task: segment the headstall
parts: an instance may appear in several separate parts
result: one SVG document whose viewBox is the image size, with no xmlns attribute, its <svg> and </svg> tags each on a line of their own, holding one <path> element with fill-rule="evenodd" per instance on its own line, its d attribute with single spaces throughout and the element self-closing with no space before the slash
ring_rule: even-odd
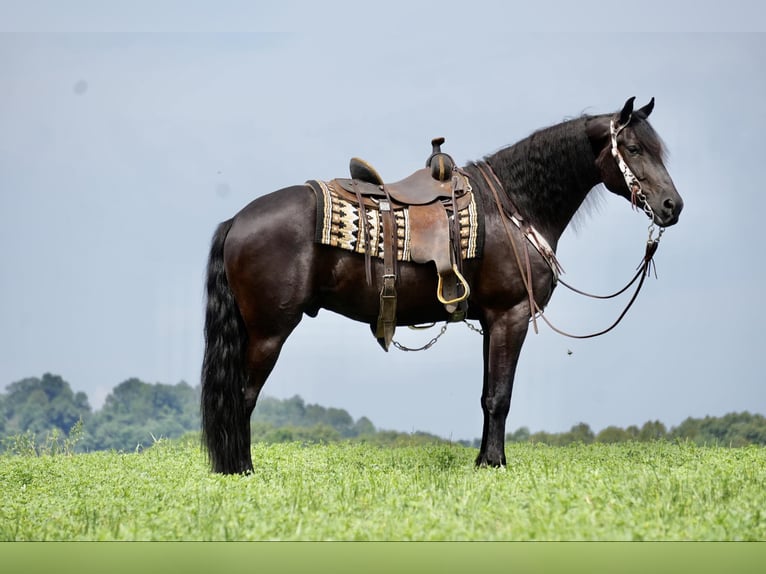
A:
<svg viewBox="0 0 766 574">
<path fill-rule="evenodd" d="M 651 221 L 649 228 L 649 242 L 656 241 L 658 243 L 664 231 L 665 227 L 660 227 L 656 239 L 652 238 L 655 228 L 655 214 L 648 202 L 639 180 L 632 171 L 619 150 L 617 140 L 618 135 L 629 125 L 633 115 L 630 115 L 625 123 L 620 124 L 613 119 L 610 122 L 611 153 L 616 162 L 619 169 L 631 194 L 631 203 L 635 210 L 638 208 L 638 201 L 641 201 L 641 208 Z"/>
</svg>

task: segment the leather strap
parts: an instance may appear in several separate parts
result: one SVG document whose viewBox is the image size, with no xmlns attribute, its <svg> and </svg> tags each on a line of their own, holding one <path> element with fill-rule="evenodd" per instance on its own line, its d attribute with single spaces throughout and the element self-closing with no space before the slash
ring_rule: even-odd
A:
<svg viewBox="0 0 766 574">
<path fill-rule="evenodd" d="M 635 301 L 642 287 L 646 277 L 650 274 L 653 262 L 653 257 L 659 245 L 659 240 L 651 240 L 647 242 L 645 255 L 636 275 L 631 281 L 628 286 L 633 283 L 638 276 L 641 276 L 638 285 L 634 293 L 625 308 L 612 325 L 600 331 L 585 335 L 574 335 L 564 331 L 554 326 L 546 317 L 541 310 L 538 311 L 541 317 L 551 329 L 560 334 L 571 338 L 580 339 L 586 339 L 596 337 L 607 333 L 614 329 L 622 320 Z M 619 293 L 624 292 L 627 287 L 622 289 Z M 606 298 L 596 296 L 594 298 Z"/>
<path fill-rule="evenodd" d="M 539 309 L 534 297 L 534 290 L 531 281 L 531 264 L 526 240 L 524 243 L 525 247 L 524 252 L 526 265 L 522 265 L 518 247 L 508 224 L 508 219 L 499 197 L 495 182 L 502 187 L 500 182 L 493 170 L 486 164 L 477 164 L 482 175 L 489 186 L 495 200 L 500 216 L 503 225 L 514 255 L 521 278 L 528 295 L 529 306 L 529 310 L 535 333 L 538 333 L 536 315 Z M 523 219 L 513 205 L 512 210 L 518 218 Z M 509 202 L 511 198 L 506 198 Z"/>
<path fill-rule="evenodd" d="M 388 193 L 386 199 L 380 201 L 380 209 L 383 226 L 384 268 L 383 283 L 380 293 L 380 306 L 377 324 L 376 335 L 384 350 L 388 351 L 395 332 L 396 322 L 396 308 L 397 296 L 395 287 L 396 277 L 397 232 L 395 218 Z"/>
<path fill-rule="evenodd" d="M 365 269 L 367 286 L 372 284 L 371 258 L 370 247 L 371 249 L 370 235 L 365 206 L 359 186 L 356 179 L 351 179 L 352 184 L 358 204 L 358 210 L 360 221 L 360 225 L 365 243 L 365 249 L 364 253 L 365 257 Z"/>
</svg>

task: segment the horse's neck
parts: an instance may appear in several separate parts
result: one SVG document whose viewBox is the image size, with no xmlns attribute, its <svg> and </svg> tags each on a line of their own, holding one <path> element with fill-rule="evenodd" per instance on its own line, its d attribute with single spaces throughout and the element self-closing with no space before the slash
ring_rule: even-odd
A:
<svg viewBox="0 0 766 574">
<path fill-rule="evenodd" d="M 586 124 L 598 119 L 584 117 L 539 131 L 518 143 L 502 150 L 486 159 L 496 172 L 511 200 L 523 216 L 544 235 L 554 248 L 559 238 L 584 200 L 590 190 L 600 182 L 599 172 L 595 164 L 596 156 L 594 151 L 597 144 L 591 139 L 590 126 L 586 131 Z"/>
</svg>

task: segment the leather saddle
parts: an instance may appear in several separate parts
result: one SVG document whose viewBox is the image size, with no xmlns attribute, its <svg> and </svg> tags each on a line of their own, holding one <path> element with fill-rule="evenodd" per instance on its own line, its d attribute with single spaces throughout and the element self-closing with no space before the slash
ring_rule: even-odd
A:
<svg viewBox="0 0 766 574">
<path fill-rule="evenodd" d="M 386 352 L 393 338 L 396 324 L 397 232 L 393 210 L 407 208 L 410 228 L 410 255 L 413 262 L 424 263 L 434 262 L 438 276 L 437 298 L 445 307 L 451 320 L 463 320 L 471 288 L 460 272 L 461 264 L 460 231 L 457 213 L 471 202 L 470 187 L 467 175 L 455 165 L 454 160 L 440 150 L 445 138 L 435 138 L 432 142 L 432 152 L 426 162 L 426 167 L 397 182 L 386 183 L 373 166 L 357 157 L 350 160 L 350 179 L 335 179 L 335 189 L 349 201 L 357 203 L 361 212 L 371 209 L 380 210 L 382 219 L 384 272 L 378 320 L 372 331 Z M 371 284 L 371 268 L 370 253 L 365 251 L 367 280 Z M 364 234 L 367 220 L 364 216 L 360 218 Z"/>
</svg>

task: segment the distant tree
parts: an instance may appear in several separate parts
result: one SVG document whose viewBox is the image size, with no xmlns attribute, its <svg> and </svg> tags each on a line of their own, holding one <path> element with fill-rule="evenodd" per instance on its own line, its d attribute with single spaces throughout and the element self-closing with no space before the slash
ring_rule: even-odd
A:
<svg viewBox="0 0 766 574">
<path fill-rule="evenodd" d="M 339 433 L 342 437 L 351 438 L 358 435 L 361 429 L 368 428 L 364 422 L 359 428 L 352 417 L 346 410 L 335 408 L 329 408 L 314 404 L 305 405 L 304 399 L 297 395 L 283 400 L 271 397 L 262 397 L 256 406 L 253 416 L 253 423 L 267 423 L 277 428 L 284 427 L 306 427 L 313 428 L 323 425 L 330 427 Z"/>
<path fill-rule="evenodd" d="M 604 443 L 619 443 L 631 440 L 631 435 L 624 429 L 614 426 L 608 426 L 595 435 L 595 442 Z"/>
<path fill-rule="evenodd" d="M 326 444 L 339 441 L 343 438 L 340 432 L 336 429 L 326 424 L 319 424 L 313 427 L 297 427 L 294 431 L 294 440 L 305 443 L 312 444 Z"/>
<path fill-rule="evenodd" d="M 506 442 L 525 442 L 529 441 L 530 437 L 530 431 L 528 427 L 522 426 L 512 433 L 508 433 L 506 436 Z"/>
<path fill-rule="evenodd" d="M 755 444 L 766 445 L 766 417 L 759 415 L 752 415 L 748 422 L 743 424 L 739 431 L 747 442 L 747 444 Z"/>
<path fill-rule="evenodd" d="M 442 438 L 432 434 L 418 431 L 413 433 L 406 433 L 388 430 L 377 431 L 374 435 L 369 435 L 357 438 L 357 440 L 366 444 L 370 444 L 383 447 L 400 447 L 447 443 L 448 441 Z"/>
<path fill-rule="evenodd" d="M 667 430 L 664 424 L 658 420 L 654 421 L 647 421 L 641 428 L 637 437 L 639 441 L 646 442 L 665 439 L 667 436 Z"/>
<path fill-rule="evenodd" d="M 563 444 L 578 443 L 589 444 L 594 441 L 595 435 L 587 423 L 579 423 L 571 427 L 570 431 L 562 436 Z"/>
<path fill-rule="evenodd" d="M 253 415 L 255 421 L 266 422 L 278 427 L 293 425 L 300 426 L 306 426 L 306 406 L 304 401 L 300 396 L 296 395 L 291 398 L 282 400 L 271 397 L 262 397 L 257 404 Z M 317 419 L 316 413 L 313 413 L 314 420 L 310 424 L 315 424 Z"/>
<path fill-rule="evenodd" d="M 746 412 L 739 413 L 729 413 L 721 417 L 707 416 L 701 419 L 689 417 L 671 431 L 668 436 L 675 439 L 688 440 L 701 445 L 714 445 L 738 447 L 753 444 L 766 445 L 766 419 L 763 415 Z"/>
<path fill-rule="evenodd" d="M 353 426 L 353 436 L 358 437 L 363 436 L 367 436 L 375 434 L 376 429 L 372 422 L 368 418 L 363 416 L 356 421 Z"/>
<path fill-rule="evenodd" d="M 559 444 L 559 436 L 555 434 L 543 431 L 539 431 L 530 435 L 528 440 L 532 443 L 538 443 L 547 444 L 553 446 Z"/>
<path fill-rule="evenodd" d="M 273 443 L 277 443 L 292 442 L 296 440 L 295 433 L 295 429 L 298 427 L 286 426 L 280 427 L 272 427 L 265 435 L 260 438 L 260 442 Z"/>
<path fill-rule="evenodd" d="M 90 418 L 91 410 L 86 394 L 81 392 L 74 393 L 69 384 L 57 375 L 46 373 L 40 378 L 32 377 L 10 384 L 2 401 L 2 409 L 4 416 L 3 429 L 5 433 L 18 433 L 31 432 L 37 435 L 42 435 L 54 429 L 66 435 L 78 420 Z"/>
<path fill-rule="evenodd" d="M 715 444 L 723 446 L 744 446 L 748 444 L 766 444 L 766 418 L 761 415 L 754 415 L 748 412 L 729 413 L 721 417 L 706 417 L 699 422 L 699 432 L 696 443 L 705 444 Z"/>
<path fill-rule="evenodd" d="M 335 430 L 345 437 L 349 437 L 353 436 L 353 430 L 354 420 L 348 412 L 342 409 L 334 408 L 328 408 L 323 423 L 324 424 Z"/>
<path fill-rule="evenodd" d="M 328 408 L 315 404 L 305 406 L 300 417 L 293 421 L 295 423 L 299 423 L 298 422 L 313 426 L 324 421 L 327 415 Z"/>
<path fill-rule="evenodd" d="M 672 429 L 669 434 L 669 438 L 685 440 L 688 440 L 696 443 L 699 436 L 701 423 L 699 419 L 688 417 L 678 426 Z"/>
<path fill-rule="evenodd" d="M 254 442 L 272 443 L 291 442 L 295 441 L 306 443 L 330 443 L 345 440 L 351 440 L 379 446 L 397 447 L 449 442 L 444 439 L 428 433 L 419 432 L 411 433 L 404 433 L 396 431 L 376 431 L 363 433 L 352 439 L 345 437 L 336 429 L 326 424 L 319 424 L 312 427 L 287 425 L 278 427 L 262 422 L 254 422 L 251 426 L 251 437 Z"/>
<path fill-rule="evenodd" d="M 116 386 L 106 399 L 103 408 L 94 415 L 85 427 L 85 434 L 81 448 L 88 450 L 99 450 L 110 449 L 130 451 L 140 446 L 150 446 L 158 438 L 176 438 L 188 432 L 199 429 L 199 391 L 182 382 L 176 385 L 150 384 L 135 378 L 131 378 Z"/>
<path fill-rule="evenodd" d="M 251 422 L 251 438 L 252 442 L 270 442 L 265 439 L 270 436 L 270 434 L 276 427 L 270 423 L 255 421 Z"/>
</svg>

